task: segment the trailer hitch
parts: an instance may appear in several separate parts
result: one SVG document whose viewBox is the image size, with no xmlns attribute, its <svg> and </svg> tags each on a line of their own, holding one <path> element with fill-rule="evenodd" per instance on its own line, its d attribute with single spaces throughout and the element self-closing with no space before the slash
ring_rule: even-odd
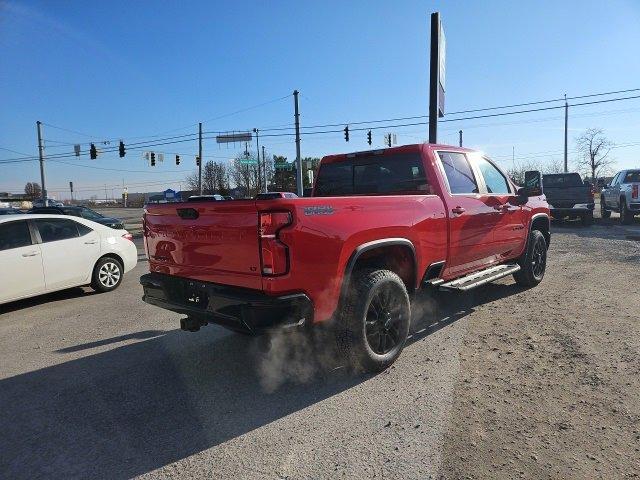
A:
<svg viewBox="0 0 640 480">
<path fill-rule="evenodd" d="M 192 332 L 196 332 L 200 330 L 200 327 L 208 325 L 208 321 L 204 319 L 200 318 L 187 317 L 180 320 L 180 326 L 181 330 Z"/>
</svg>

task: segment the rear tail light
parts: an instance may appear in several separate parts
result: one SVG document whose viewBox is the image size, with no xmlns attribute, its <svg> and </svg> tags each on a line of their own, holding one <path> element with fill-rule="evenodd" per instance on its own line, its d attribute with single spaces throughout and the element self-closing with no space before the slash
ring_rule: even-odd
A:
<svg viewBox="0 0 640 480">
<path fill-rule="evenodd" d="M 639 186 L 638 184 L 634 184 L 633 186 L 632 184 L 632 197 L 633 199 L 637 199 L 639 195 Z"/>
<path fill-rule="evenodd" d="M 122 235 L 122 238 L 124 238 L 133 242 L 134 240 L 133 235 L 129 233 L 127 233 Z"/>
<path fill-rule="evenodd" d="M 281 229 L 291 224 L 292 221 L 291 212 L 259 212 L 259 232 L 261 251 L 261 268 L 263 275 L 273 276 L 287 273 L 289 261 L 288 254 L 288 247 L 278 239 L 278 234 Z"/>
</svg>

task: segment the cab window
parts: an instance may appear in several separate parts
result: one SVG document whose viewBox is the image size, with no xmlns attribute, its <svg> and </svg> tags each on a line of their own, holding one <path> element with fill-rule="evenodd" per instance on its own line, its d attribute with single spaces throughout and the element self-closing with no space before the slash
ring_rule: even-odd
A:
<svg viewBox="0 0 640 480">
<path fill-rule="evenodd" d="M 457 152 L 437 152 L 443 166 L 451 194 L 471 194 L 479 192 L 476 180 L 465 154 Z"/>
<path fill-rule="evenodd" d="M 477 160 L 478 167 L 484 179 L 487 190 L 487 193 L 496 195 L 503 194 L 509 194 L 510 190 L 508 182 L 505 177 L 493 164 L 483 157 L 479 157 Z"/>
</svg>

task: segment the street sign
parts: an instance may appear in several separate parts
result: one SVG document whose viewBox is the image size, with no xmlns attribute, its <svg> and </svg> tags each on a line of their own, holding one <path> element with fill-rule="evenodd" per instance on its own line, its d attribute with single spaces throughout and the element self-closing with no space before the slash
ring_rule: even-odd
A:
<svg viewBox="0 0 640 480">
<path fill-rule="evenodd" d="M 257 159 L 241 159 L 239 160 L 241 164 L 253 165 L 257 165 L 258 163 Z"/>
<path fill-rule="evenodd" d="M 216 136 L 216 140 L 217 144 L 228 143 L 252 142 L 252 132 L 232 132 L 234 133 L 221 134 Z"/>
<path fill-rule="evenodd" d="M 74 146 L 74 150 L 75 156 L 79 157 L 80 155 L 81 149 L 81 145 L 77 144 L 75 145 Z"/>
</svg>

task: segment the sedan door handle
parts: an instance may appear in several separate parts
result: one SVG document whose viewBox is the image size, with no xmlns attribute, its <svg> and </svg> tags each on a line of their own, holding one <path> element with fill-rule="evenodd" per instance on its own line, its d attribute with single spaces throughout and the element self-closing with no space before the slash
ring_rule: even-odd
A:
<svg viewBox="0 0 640 480">
<path fill-rule="evenodd" d="M 23 257 L 32 257 L 38 255 L 38 252 L 32 251 L 34 252 L 23 253 L 22 256 Z"/>
<path fill-rule="evenodd" d="M 458 206 L 453 208 L 452 209 L 452 213 L 459 215 L 465 212 L 466 211 L 465 208 Z"/>
<path fill-rule="evenodd" d="M 509 207 L 508 205 L 504 204 L 502 205 L 494 206 L 494 209 L 499 212 L 504 212 L 508 211 Z"/>
<path fill-rule="evenodd" d="M 84 243 L 88 245 L 91 244 L 95 244 L 98 242 L 95 240 L 91 240 L 93 241 L 85 241 Z"/>
</svg>

